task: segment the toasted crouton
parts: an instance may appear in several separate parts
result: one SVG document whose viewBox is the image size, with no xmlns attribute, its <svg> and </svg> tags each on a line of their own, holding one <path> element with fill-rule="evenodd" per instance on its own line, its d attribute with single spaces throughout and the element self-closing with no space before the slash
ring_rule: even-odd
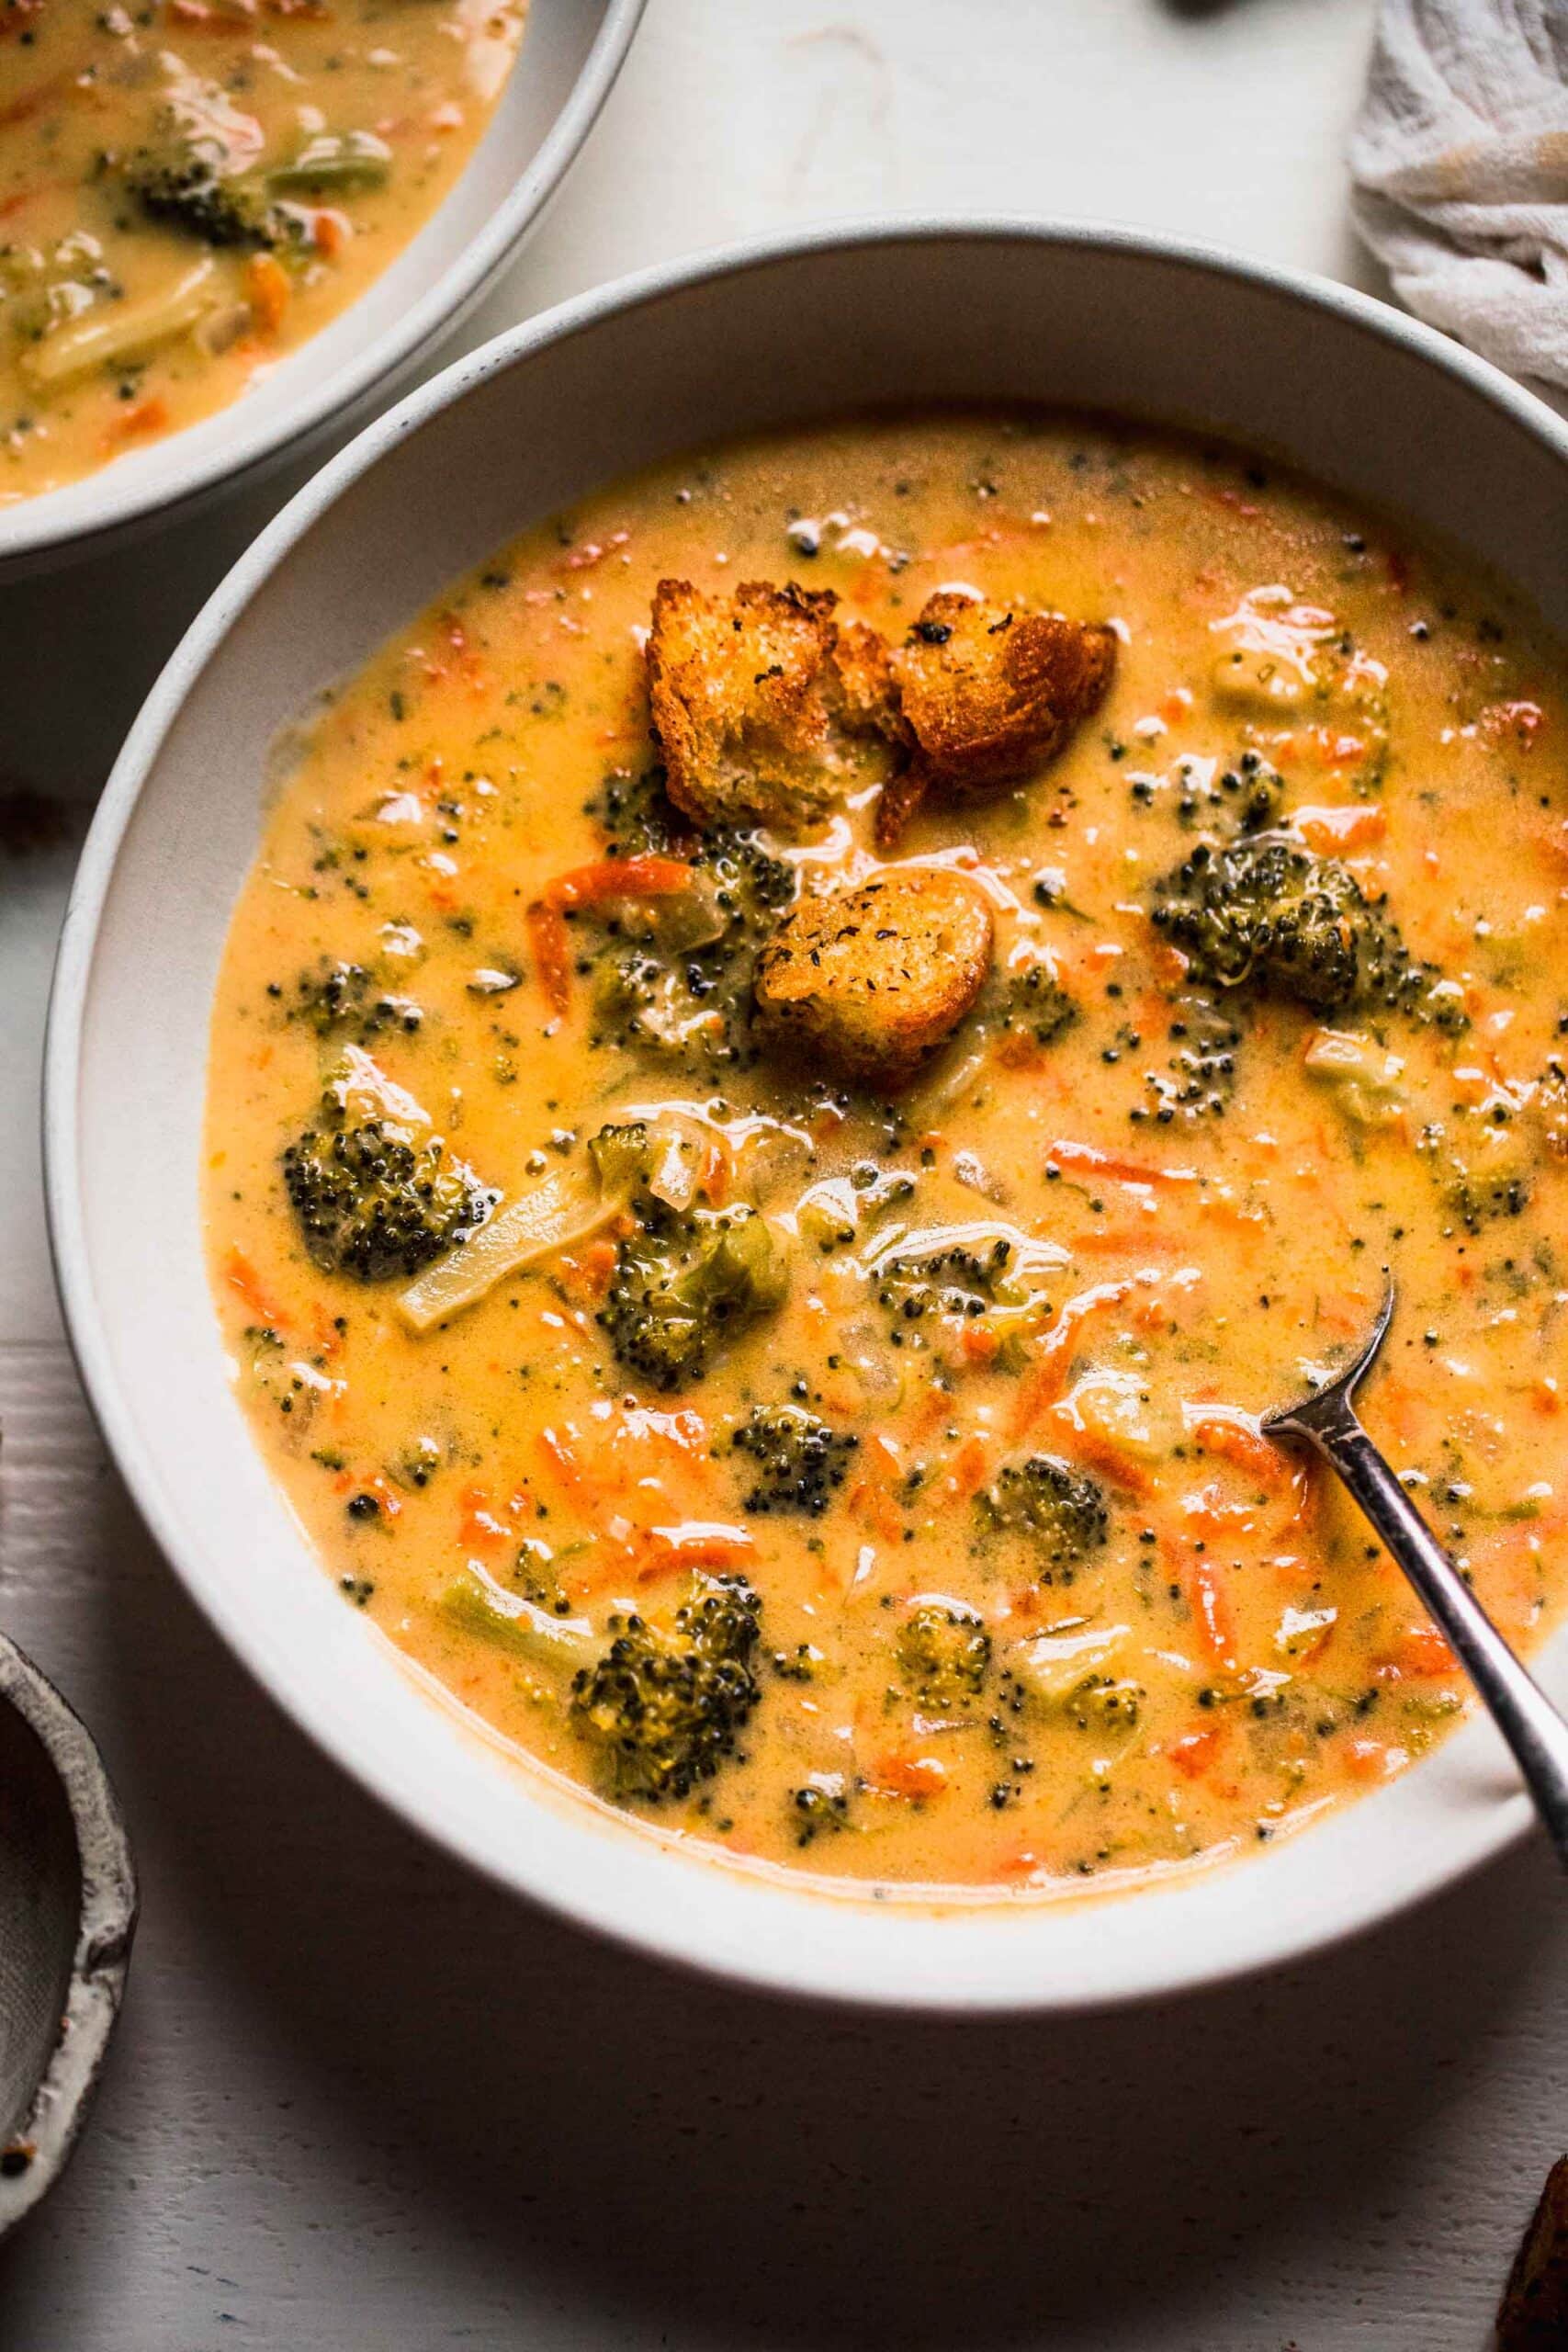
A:
<svg viewBox="0 0 1568 2352">
<path fill-rule="evenodd" d="M 793 833 L 819 821 L 847 787 L 877 773 L 897 725 L 886 647 L 873 629 L 835 622 L 836 594 L 757 582 L 744 583 L 729 597 L 709 597 L 685 581 L 663 580 L 657 589 L 646 656 L 653 723 L 663 750 L 670 799 L 699 825 L 757 821 Z"/>
<path fill-rule="evenodd" d="M 802 899 L 784 921 L 760 957 L 756 985 L 760 1032 L 765 1042 L 803 1053 L 843 1077 L 888 1086 L 903 1080 L 950 1035 L 974 1005 L 990 967 L 994 927 L 990 907 L 976 884 L 950 870 L 910 866 L 886 870 L 858 888 Z"/>
<path fill-rule="evenodd" d="M 890 665 L 914 751 L 913 773 L 919 786 L 959 797 L 979 797 L 1031 775 L 1059 754 L 1078 721 L 1097 708 L 1109 689 L 1117 643 L 1111 630 L 943 591 L 929 599 L 905 643 L 893 651 Z"/>
</svg>

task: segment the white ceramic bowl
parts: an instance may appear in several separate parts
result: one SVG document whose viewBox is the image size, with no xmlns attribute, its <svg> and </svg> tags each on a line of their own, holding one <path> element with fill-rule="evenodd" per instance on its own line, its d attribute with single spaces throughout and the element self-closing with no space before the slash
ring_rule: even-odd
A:
<svg viewBox="0 0 1568 2352">
<path fill-rule="evenodd" d="M 241 399 L 187 429 L 128 454 L 85 480 L 0 509 L 0 579 L 54 567 L 170 516 L 219 490 L 303 451 L 330 430 L 355 422 L 474 305 L 537 222 L 592 127 L 624 59 L 647 0 L 532 0 L 520 58 L 473 156 L 448 197 L 387 270 L 350 306 Z"/>
<path fill-rule="evenodd" d="M 1489 1725 L 1473 1724 L 1399 1781 L 1266 1853 L 1129 1898 L 974 1904 L 837 1894 L 696 1852 L 547 1782 L 438 1705 L 332 1588 L 260 1463 L 227 1381 L 199 1245 L 198 1145 L 209 1001 L 230 912 L 256 846 L 267 746 L 278 729 L 457 575 L 523 526 L 612 476 L 735 430 L 892 399 L 1028 397 L 1168 419 L 1231 434 L 1468 545 L 1568 626 L 1568 427 L 1493 369 L 1390 310 L 1340 288 L 1132 233 L 1007 223 L 924 225 L 796 237 L 644 277 L 565 307 L 466 358 L 371 427 L 280 514 L 211 599 L 152 694 L 110 781 L 82 861 L 61 948 L 46 1064 L 46 1175 L 57 1268 L 81 1368 L 112 1450 L 155 1536 L 227 1642 L 320 1745 L 411 1822 L 498 1880 L 648 1950 L 784 1991 L 932 2009 L 1062 2008 L 1162 1994 L 1300 1954 L 1391 1912 L 1495 1852 L 1528 1826 L 1530 1810 Z M 1544 1679 L 1568 1699 L 1568 1640 L 1545 1657 Z"/>
</svg>

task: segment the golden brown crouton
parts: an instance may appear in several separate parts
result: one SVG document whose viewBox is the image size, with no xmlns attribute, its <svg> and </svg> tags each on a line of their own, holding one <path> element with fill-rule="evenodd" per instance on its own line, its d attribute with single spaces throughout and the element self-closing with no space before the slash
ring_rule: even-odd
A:
<svg viewBox="0 0 1568 2352">
<path fill-rule="evenodd" d="M 762 1038 L 806 1055 L 841 1076 L 886 1086 L 902 1081 L 949 1035 L 975 1003 L 990 967 L 994 926 L 990 908 L 979 887 L 961 875 L 943 869 L 912 866 L 886 870 L 858 888 L 802 899 L 784 921 L 760 957 L 755 991 Z"/>
<path fill-rule="evenodd" d="M 929 787 L 959 798 L 976 797 L 1028 776 L 1059 754 L 1076 725 L 1102 702 L 1113 672 L 1117 641 L 1110 629 L 943 592 L 930 598 L 904 644 L 892 651 L 890 666 L 914 754 L 908 782 L 889 791 L 889 814 L 879 829 L 884 837 Z"/>
<path fill-rule="evenodd" d="M 653 722 L 662 748 L 671 800 L 699 824 L 756 821 L 790 833 L 818 821 L 849 786 L 869 780 L 887 764 L 886 741 L 897 727 L 886 647 L 875 632 L 857 623 L 841 628 L 833 620 L 836 594 L 757 582 L 741 584 L 731 597 L 709 597 L 685 581 L 663 580 L 657 589 L 646 655 Z"/>
</svg>

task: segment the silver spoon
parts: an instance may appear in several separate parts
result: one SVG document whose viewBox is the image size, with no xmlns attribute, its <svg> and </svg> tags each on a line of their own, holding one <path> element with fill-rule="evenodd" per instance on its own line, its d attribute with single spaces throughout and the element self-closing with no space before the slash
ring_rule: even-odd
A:
<svg viewBox="0 0 1568 2352">
<path fill-rule="evenodd" d="M 69 2158 L 91 2098 L 120 2004 L 136 1918 L 136 1880 L 124 1826 L 93 1740 L 60 1695 L 16 1645 L 0 1635 L 0 2237 L 40 2200 Z"/>
<path fill-rule="evenodd" d="M 1397 1294 L 1390 1273 L 1379 1316 L 1366 1343 L 1346 1370 L 1303 1402 L 1274 1408 L 1260 1419 L 1259 1429 L 1269 1439 L 1300 1439 L 1311 1444 L 1332 1467 L 1407 1577 L 1465 1668 L 1512 1752 L 1562 1860 L 1568 1865 L 1568 1724 L 1547 1699 L 1476 1599 L 1453 1561 L 1438 1544 L 1352 1408 L 1356 1388 L 1377 1357 L 1392 1320 Z"/>
</svg>

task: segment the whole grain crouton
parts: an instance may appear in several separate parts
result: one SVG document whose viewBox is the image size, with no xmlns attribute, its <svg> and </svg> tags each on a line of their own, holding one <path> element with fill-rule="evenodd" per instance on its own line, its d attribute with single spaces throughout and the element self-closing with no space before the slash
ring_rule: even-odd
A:
<svg viewBox="0 0 1568 2352">
<path fill-rule="evenodd" d="M 911 775 L 916 782 L 900 796 L 907 805 L 913 790 L 933 789 L 957 798 L 978 797 L 1034 773 L 1060 753 L 1076 726 L 1102 702 L 1112 675 L 1117 643 L 1111 630 L 943 591 L 929 599 L 905 643 L 892 651 L 890 666 L 914 754 Z"/>
<path fill-rule="evenodd" d="M 842 1077 L 887 1087 L 904 1080 L 947 1038 L 974 1005 L 990 966 L 994 928 L 991 910 L 980 888 L 962 875 L 931 866 L 887 869 L 857 888 L 802 899 L 785 918 L 760 956 L 756 985 L 760 1034 L 765 1042 L 803 1056 Z"/>
<path fill-rule="evenodd" d="M 665 579 L 658 584 L 646 657 L 653 723 L 663 752 L 670 799 L 700 825 L 759 822 L 784 832 L 797 832 L 819 821 L 847 788 L 886 771 L 898 726 L 886 644 L 874 631 L 860 624 L 838 625 L 834 593 L 747 582 L 728 597 L 710 597 L 687 582 Z"/>
</svg>

